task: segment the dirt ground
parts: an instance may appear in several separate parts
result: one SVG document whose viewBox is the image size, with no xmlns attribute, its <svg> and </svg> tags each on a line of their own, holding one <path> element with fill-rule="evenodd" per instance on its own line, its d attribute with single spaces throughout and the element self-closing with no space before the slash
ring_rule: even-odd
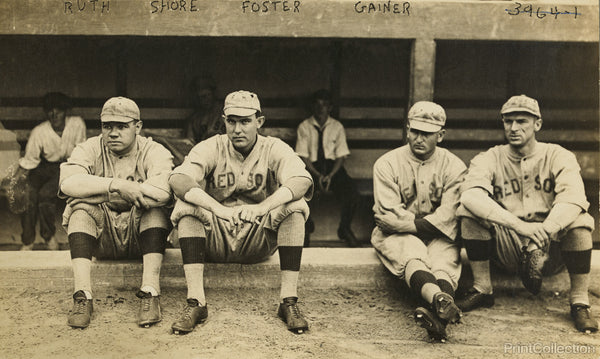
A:
<svg viewBox="0 0 600 359">
<path fill-rule="evenodd" d="M 94 311 L 90 327 L 84 330 L 72 329 L 66 325 L 66 317 L 73 304 L 68 293 L 55 291 L 38 294 L 35 289 L 16 291 L 0 290 L 0 358 L 234 358 L 475 358 L 511 356 L 522 358 L 532 357 L 571 358 L 600 358 L 600 334 L 588 335 L 576 331 L 568 317 L 566 293 L 544 292 L 534 297 L 521 290 L 497 293 L 497 304 L 492 308 L 466 313 L 461 324 L 450 326 L 450 340 L 446 343 L 431 343 L 423 329 L 416 326 L 411 317 L 415 304 L 401 288 L 385 291 L 337 289 L 325 290 L 301 290 L 301 307 L 312 327 L 303 335 L 292 334 L 276 316 L 278 290 L 207 290 L 209 320 L 190 334 L 181 336 L 171 335 L 170 326 L 184 303 L 185 290 L 165 288 L 162 297 L 163 321 L 148 329 L 138 328 L 134 322 L 138 301 L 132 290 L 95 291 Z M 560 354 L 560 347 L 578 345 L 578 351 L 586 350 L 588 354 Z M 598 315 L 600 299 L 592 295 L 591 299 Z M 515 351 L 518 344 L 533 348 Z M 548 352 L 536 355 L 535 350 Z"/>
</svg>

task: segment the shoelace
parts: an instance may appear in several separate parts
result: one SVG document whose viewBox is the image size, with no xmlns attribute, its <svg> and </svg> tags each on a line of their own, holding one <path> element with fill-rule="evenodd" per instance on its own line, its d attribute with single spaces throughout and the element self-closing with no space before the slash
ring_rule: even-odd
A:
<svg viewBox="0 0 600 359">
<path fill-rule="evenodd" d="M 151 302 L 151 298 L 142 298 L 142 310 L 145 311 L 149 311 L 150 309 Z"/>
<path fill-rule="evenodd" d="M 184 310 L 183 313 L 183 319 L 187 320 L 191 320 L 191 316 L 192 312 L 195 307 L 194 307 L 187 305 Z"/>
<path fill-rule="evenodd" d="M 293 317 L 298 318 L 300 317 L 300 313 L 299 309 L 295 303 L 293 304 L 288 305 L 288 308 L 290 308 L 291 313 Z"/>
<path fill-rule="evenodd" d="M 75 303 L 76 305 L 74 312 L 74 314 L 83 314 L 86 312 L 87 306 L 88 304 L 87 299 L 77 299 Z"/>
<path fill-rule="evenodd" d="M 582 312 L 582 311 L 586 314 L 584 314 L 587 318 L 588 320 L 590 317 L 590 312 L 589 308 L 583 306 L 580 306 L 576 307 L 576 313 L 578 314 Z"/>
</svg>

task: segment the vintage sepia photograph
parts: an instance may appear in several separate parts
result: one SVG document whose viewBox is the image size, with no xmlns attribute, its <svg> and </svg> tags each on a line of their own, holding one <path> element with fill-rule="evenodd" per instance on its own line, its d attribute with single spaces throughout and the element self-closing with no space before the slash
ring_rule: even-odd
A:
<svg viewBox="0 0 600 359">
<path fill-rule="evenodd" d="M 485 357 L 600 358 L 600 281 L 600 93 L 599 2 L 592 0 L 491 1 L 483 0 L 0 0 L 0 358 L 481 358 Z"/>
</svg>

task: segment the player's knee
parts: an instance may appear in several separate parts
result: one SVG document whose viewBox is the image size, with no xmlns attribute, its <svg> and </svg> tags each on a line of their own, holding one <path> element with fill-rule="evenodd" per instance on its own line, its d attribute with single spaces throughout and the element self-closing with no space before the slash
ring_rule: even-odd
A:
<svg viewBox="0 0 600 359">
<path fill-rule="evenodd" d="M 285 216 L 279 225 L 277 232 L 277 243 L 279 247 L 284 246 L 290 246 L 301 247 L 304 245 L 305 225 L 304 215 L 299 212 L 293 212 Z"/>
<path fill-rule="evenodd" d="M 205 238 L 206 237 L 204 225 L 200 219 L 194 216 L 188 215 L 181 217 L 177 223 L 178 234 L 180 239 L 182 238 L 201 237 Z"/>
<path fill-rule="evenodd" d="M 562 239 L 561 242 L 561 249 L 567 251 L 574 251 L 587 250 L 593 248 L 593 243 L 592 239 L 591 230 L 581 227 L 570 229 Z"/>
<path fill-rule="evenodd" d="M 480 241 L 493 239 L 491 235 L 490 230 L 483 225 L 477 220 L 469 217 L 461 217 L 460 220 L 461 236 L 465 241 L 474 240 L 478 240 Z"/>
<path fill-rule="evenodd" d="M 142 214 L 140 221 L 140 233 L 150 228 L 159 228 L 168 229 L 169 225 L 168 217 L 165 212 L 162 208 L 151 208 L 144 211 Z"/>
<path fill-rule="evenodd" d="M 103 218 L 92 209 L 90 205 L 85 206 L 81 206 L 77 205 L 74 209 L 69 219 L 67 229 L 68 234 L 75 233 L 85 233 L 95 238 L 97 235 L 97 228 L 102 227 Z"/>
<path fill-rule="evenodd" d="M 140 240 L 140 248 L 142 255 L 150 253 L 157 253 L 164 254 L 166 247 L 168 232 L 166 228 L 155 227 L 157 228 L 149 228 L 140 233 L 139 242 Z"/>
</svg>

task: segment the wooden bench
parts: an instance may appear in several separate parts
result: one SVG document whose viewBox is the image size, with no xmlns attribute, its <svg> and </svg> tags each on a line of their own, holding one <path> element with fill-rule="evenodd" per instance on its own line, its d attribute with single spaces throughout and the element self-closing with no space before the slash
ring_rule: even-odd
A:
<svg viewBox="0 0 600 359">
<path fill-rule="evenodd" d="M 363 99 L 341 99 L 342 106 L 334 110 L 346 129 L 346 134 L 351 153 L 345 165 L 348 172 L 356 181 L 366 204 L 362 211 L 369 211 L 372 200 L 372 167 L 376 159 L 388 151 L 402 145 L 405 110 L 406 99 L 379 99 L 370 101 Z M 544 121 L 543 128 L 537 136 L 540 141 L 557 143 L 574 152 L 580 164 L 592 215 L 598 219 L 598 181 L 599 175 L 597 110 L 588 108 L 574 109 L 551 108 L 542 110 Z M 454 101 L 438 101 L 445 107 L 447 114 L 447 134 L 441 146 L 450 149 L 468 165 L 472 157 L 492 146 L 505 142 L 499 118 L 500 103 L 474 103 L 472 108 L 464 101 L 457 101 L 461 107 L 453 107 Z M 145 135 L 182 138 L 185 118 L 192 111 L 176 103 L 172 104 L 165 100 L 139 99 Z M 290 99 L 264 99 L 263 110 L 267 120 L 261 132 L 265 135 L 278 137 L 294 147 L 297 126 L 308 115 L 297 100 Z M 23 149 L 30 131 L 41 119 L 41 111 L 39 106 L 0 106 L 0 120 L 7 129 L 14 131 Z M 76 105 L 71 112 L 83 117 L 88 127 L 88 136 L 98 135 L 100 126 L 99 117 L 103 100 L 75 100 Z M 370 232 L 369 221 L 364 221 L 357 235 L 367 238 Z M 330 221 L 325 236 L 335 237 L 335 221 Z M 360 217 L 371 217 L 371 213 L 362 213 Z"/>
</svg>

